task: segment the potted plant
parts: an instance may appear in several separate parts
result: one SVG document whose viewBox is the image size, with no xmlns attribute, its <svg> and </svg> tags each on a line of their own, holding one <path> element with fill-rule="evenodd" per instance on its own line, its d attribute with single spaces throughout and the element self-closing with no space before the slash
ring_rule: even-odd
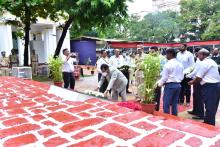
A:
<svg viewBox="0 0 220 147">
<path fill-rule="evenodd" d="M 158 55 L 148 54 L 143 60 L 140 64 L 141 69 L 143 72 L 144 80 L 143 84 L 139 85 L 138 88 L 140 92 L 140 97 L 141 99 L 140 104 L 143 112 L 144 111 L 151 114 L 154 112 L 156 104 L 155 103 L 155 95 L 156 83 L 160 74 L 161 69 L 160 58 Z"/>
<path fill-rule="evenodd" d="M 94 75 L 95 69 L 95 67 L 92 67 L 91 72 L 92 75 Z"/>
<path fill-rule="evenodd" d="M 60 57 L 54 58 L 50 57 L 49 60 L 49 65 L 48 65 L 51 75 L 53 82 L 54 80 L 54 85 L 61 87 L 62 87 L 63 82 L 62 81 L 62 68 L 63 62 L 61 58 Z"/>
</svg>

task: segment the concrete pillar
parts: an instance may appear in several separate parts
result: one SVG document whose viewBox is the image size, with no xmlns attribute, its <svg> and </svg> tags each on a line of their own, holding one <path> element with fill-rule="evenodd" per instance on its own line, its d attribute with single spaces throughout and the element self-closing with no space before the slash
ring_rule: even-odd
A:
<svg viewBox="0 0 220 147">
<path fill-rule="evenodd" d="M 49 28 L 45 29 L 43 33 L 44 47 L 45 54 L 43 55 L 45 55 L 44 59 L 45 57 L 45 62 L 49 63 L 48 62 L 49 56 L 53 56 L 54 52 L 56 48 L 57 43 L 56 40 L 56 27 L 54 26 L 51 28 Z"/>
<path fill-rule="evenodd" d="M 22 66 L 23 66 L 24 62 L 24 40 L 23 40 L 19 38 L 18 39 L 18 49 L 19 55 L 18 53 L 19 61 L 19 65 Z M 29 57 L 30 57 L 30 56 L 29 55 Z"/>
<path fill-rule="evenodd" d="M 9 56 L 11 52 L 11 50 L 13 47 L 12 32 L 12 30 L 11 25 L 6 25 L 2 23 L 0 23 L 0 37 L 1 35 L 0 40 L 0 52 L 2 51 L 6 51 L 6 56 Z"/>
</svg>

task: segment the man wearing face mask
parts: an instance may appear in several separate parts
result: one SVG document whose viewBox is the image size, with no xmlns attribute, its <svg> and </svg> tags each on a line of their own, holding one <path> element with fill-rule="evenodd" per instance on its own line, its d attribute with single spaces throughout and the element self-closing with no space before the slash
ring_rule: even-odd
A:
<svg viewBox="0 0 220 147">
<path fill-rule="evenodd" d="M 117 69 L 113 67 L 110 67 L 106 64 L 102 64 L 101 66 L 102 76 L 98 86 L 97 90 L 101 87 L 104 82 L 105 78 L 107 79 L 109 83 L 107 88 L 105 92 L 104 91 L 104 96 L 107 97 L 107 95 L 111 89 L 111 95 L 113 100 L 118 100 L 118 98 L 119 94 L 122 98 L 122 101 L 126 101 L 126 86 L 128 82 L 127 78 L 124 76 L 122 72 Z"/>
</svg>

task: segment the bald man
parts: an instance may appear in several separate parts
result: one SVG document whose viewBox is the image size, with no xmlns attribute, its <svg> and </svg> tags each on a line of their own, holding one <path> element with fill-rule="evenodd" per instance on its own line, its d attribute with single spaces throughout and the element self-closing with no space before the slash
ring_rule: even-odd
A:
<svg viewBox="0 0 220 147">
<path fill-rule="evenodd" d="M 205 49 L 201 49 L 198 53 L 198 57 L 201 62 L 200 66 L 196 74 L 196 78 L 188 83 L 191 85 L 199 82 L 200 82 L 201 86 L 201 93 L 202 99 L 205 105 L 205 112 L 204 123 L 210 124 L 211 125 L 215 125 L 215 116 L 218 109 L 219 102 L 220 98 L 220 75 L 218 70 L 218 66 L 209 56 L 209 51 Z"/>
</svg>

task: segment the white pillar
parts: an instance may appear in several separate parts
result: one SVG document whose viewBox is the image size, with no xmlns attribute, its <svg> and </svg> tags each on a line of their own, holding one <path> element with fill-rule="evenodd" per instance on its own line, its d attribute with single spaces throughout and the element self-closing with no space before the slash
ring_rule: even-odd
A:
<svg viewBox="0 0 220 147">
<path fill-rule="evenodd" d="M 18 39 L 18 49 L 19 55 L 18 53 L 19 61 L 19 65 L 22 66 L 23 66 L 24 62 L 24 40 L 23 40 L 19 38 Z M 30 56 L 29 55 L 29 57 L 30 57 Z"/>
<path fill-rule="evenodd" d="M 12 32 L 11 25 L 7 25 L 0 23 L 0 51 L 5 51 L 6 53 L 6 57 L 7 55 L 8 57 L 11 52 L 11 50 L 13 47 Z"/>
<path fill-rule="evenodd" d="M 57 43 L 56 42 L 56 27 L 54 26 L 51 28 L 45 29 L 43 34 L 44 36 L 44 47 L 45 55 L 44 59 L 45 57 L 45 62 L 49 63 L 48 62 L 49 56 L 53 56 L 54 52 L 56 48 Z"/>
</svg>

